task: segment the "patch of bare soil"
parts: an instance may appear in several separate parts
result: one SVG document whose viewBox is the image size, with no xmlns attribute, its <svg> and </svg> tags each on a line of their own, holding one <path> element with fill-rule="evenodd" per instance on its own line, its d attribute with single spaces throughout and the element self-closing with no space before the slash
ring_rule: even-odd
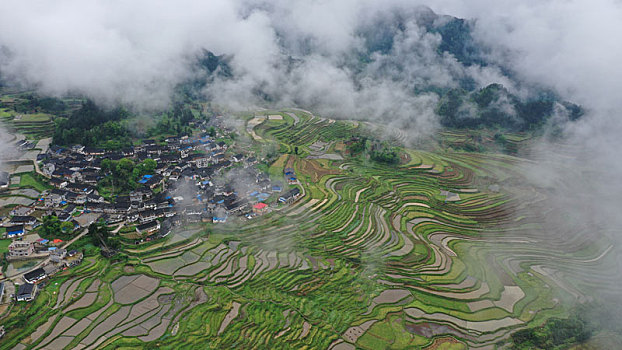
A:
<svg viewBox="0 0 622 350">
<path fill-rule="evenodd" d="M 313 182 L 317 183 L 323 176 L 340 174 L 341 172 L 336 169 L 323 167 L 320 163 L 315 160 L 301 159 L 300 162 L 300 169 L 301 173 L 306 175 L 310 177 Z"/>
</svg>

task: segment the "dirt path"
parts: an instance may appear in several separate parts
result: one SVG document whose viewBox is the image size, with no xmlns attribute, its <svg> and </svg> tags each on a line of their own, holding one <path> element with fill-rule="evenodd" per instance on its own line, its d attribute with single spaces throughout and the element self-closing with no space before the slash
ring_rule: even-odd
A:
<svg viewBox="0 0 622 350">
<path fill-rule="evenodd" d="M 232 321 L 234 319 L 238 316 L 241 304 L 237 302 L 233 302 L 232 308 L 225 316 L 218 332 L 218 335 L 222 334 L 226 328 Z"/>
<path fill-rule="evenodd" d="M 259 141 L 263 140 L 263 138 L 255 133 L 254 128 L 258 125 L 262 123 L 266 120 L 266 116 L 256 116 L 247 122 L 247 132 L 252 136 L 255 141 Z"/>
<path fill-rule="evenodd" d="M 287 112 L 286 114 L 293 118 L 294 120 L 294 125 L 297 125 L 300 121 L 299 117 L 293 113 Z"/>
</svg>

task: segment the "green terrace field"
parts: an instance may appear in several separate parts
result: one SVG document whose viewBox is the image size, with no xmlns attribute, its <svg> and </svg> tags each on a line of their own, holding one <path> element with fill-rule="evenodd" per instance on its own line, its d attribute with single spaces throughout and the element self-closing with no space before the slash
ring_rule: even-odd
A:
<svg viewBox="0 0 622 350">
<path fill-rule="evenodd" d="M 17 113 L 11 110 L 5 109 L 0 109 L 0 117 L 9 127 L 14 129 L 18 132 L 24 134 L 29 139 L 39 139 L 52 136 L 54 129 L 52 118 L 53 116 L 48 114 L 42 113 L 27 114 L 23 113 Z"/>
<path fill-rule="evenodd" d="M 209 224 L 181 234 L 174 234 L 164 243 L 126 248 L 127 261 L 112 263 L 101 257 L 89 257 L 77 268 L 54 277 L 33 304 L 17 303 L 4 323 L 7 330 L 1 347 L 69 349 L 123 349 L 146 348 L 177 349 L 415 349 L 419 348 L 442 349 L 492 348 L 507 341 L 513 331 L 541 325 L 547 318 L 568 316 L 567 302 L 587 300 L 594 289 L 616 290 L 619 281 L 607 280 L 606 271 L 617 266 L 609 251 L 612 244 L 588 228 L 580 227 L 571 236 L 547 225 L 546 216 L 552 214 L 546 203 L 546 194 L 521 184 L 517 168 L 524 160 L 497 153 L 431 152 L 403 148 L 409 160 L 397 166 L 382 165 L 361 157 L 351 158 L 335 149 L 335 143 L 349 139 L 361 126 L 357 123 L 319 118 L 297 110 L 282 111 L 283 120 L 267 120 L 251 128 L 261 139 L 254 142 L 279 142 L 283 153 L 268 171 L 277 177 L 286 166 L 295 168 L 302 194 L 293 204 L 274 207 L 271 212 L 250 221 L 233 219 L 225 225 Z"/>
<path fill-rule="evenodd" d="M 31 188 L 36 190 L 40 192 L 51 189 L 53 187 L 46 183 L 40 178 L 41 176 L 33 172 L 27 173 L 20 174 L 20 188 Z"/>
<path fill-rule="evenodd" d="M 496 131 L 484 129 L 468 129 L 466 130 L 460 129 L 454 130 L 441 130 L 437 135 L 440 146 L 444 149 L 470 151 L 470 152 L 479 151 L 485 151 L 500 152 L 512 154 L 516 153 L 520 147 L 533 139 L 532 133 L 524 132 L 519 132 L 513 133 L 502 131 Z"/>
</svg>

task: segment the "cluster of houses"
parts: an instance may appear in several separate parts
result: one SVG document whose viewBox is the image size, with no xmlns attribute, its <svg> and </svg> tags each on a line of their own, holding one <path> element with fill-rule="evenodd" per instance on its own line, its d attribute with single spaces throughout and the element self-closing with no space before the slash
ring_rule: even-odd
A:
<svg viewBox="0 0 622 350">
<path fill-rule="evenodd" d="M 9 244 L 6 258 L 8 261 L 17 260 L 46 258 L 52 256 L 60 250 L 58 246 L 62 244 L 63 240 L 59 239 L 55 239 L 51 241 L 46 239 L 40 238 L 33 240 L 27 238 L 23 240 L 21 239 L 14 240 Z"/>
<path fill-rule="evenodd" d="M 53 251 L 50 255 L 50 261 L 43 266 L 26 273 L 23 276 L 23 283 L 19 285 L 15 295 L 16 301 L 30 301 L 34 300 L 40 285 L 43 285 L 48 278 L 57 273 L 68 268 L 79 265 L 83 259 L 83 255 L 80 251 L 72 250 L 68 251 L 64 249 L 60 248 Z"/>
<path fill-rule="evenodd" d="M 288 191 L 278 198 L 278 201 L 282 203 L 291 203 L 297 199 L 300 195 L 300 191 L 298 187 L 294 187 Z M 293 168 L 288 167 L 284 169 L 284 175 L 290 185 L 298 184 L 298 181 L 295 172 Z"/>
<path fill-rule="evenodd" d="M 297 184 L 298 182 L 294 169 L 290 167 L 284 169 L 284 175 L 287 180 L 289 184 Z"/>
<path fill-rule="evenodd" d="M 36 235 L 28 235 L 29 232 L 41 225 L 37 218 L 33 216 L 38 208 L 34 206 L 24 206 L 20 205 L 15 207 L 10 211 L 9 216 L 0 225 L 4 227 L 3 237 L 14 240 L 9 244 L 6 256 L 6 260 L 15 260 L 39 258 L 45 258 L 62 243 L 62 240 L 58 239 L 52 241 L 40 238 Z M 74 222 L 73 229 L 79 227 L 78 223 Z M 50 215 L 54 212 L 45 211 L 44 214 Z"/>
<path fill-rule="evenodd" d="M 226 143 L 204 134 L 196 137 L 171 137 L 159 143 L 154 140 L 143 140 L 141 144 L 128 149 L 111 152 L 79 145 L 66 148 L 52 146 L 47 153 L 39 157 L 41 171 L 50 178 L 49 183 L 55 188 L 43 192 L 35 207 L 25 207 L 4 223 L 7 237 L 19 237 L 40 224 L 32 214 L 35 209 L 44 211 L 45 215 L 56 215 L 61 222 L 70 222 L 74 229 L 87 226 L 95 219 L 104 219 L 108 224 L 123 223 L 134 228 L 141 237 L 160 238 L 166 236 L 175 225 L 197 222 L 225 223 L 228 217 L 235 215 L 251 218 L 269 211 L 269 202 L 289 203 L 296 194 L 289 192 L 282 196 L 283 186 L 280 182 L 273 182 L 268 174 L 257 169 L 258 160 L 253 156 L 232 152 Z M 145 175 L 137 181 L 139 187 L 130 193 L 107 200 L 97 192 L 97 185 L 107 174 L 102 168 L 103 159 L 119 160 L 124 158 L 132 159 L 137 164 L 146 159 L 154 159 L 157 165 L 153 173 Z M 298 183 L 293 169 L 287 168 L 284 175 L 288 184 Z M 84 213 L 91 215 L 89 220 L 79 220 Z"/>
<path fill-rule="evenodd" d="M 61 239 L 47 240 L 28 233 L 42 224 L 42 217 L 52 215 L 58 218 L 64 229 L 76 230 L 87 227 L 96 220 L 102 219 L 109 224 L 120 223 L 135 230 L 140 238 L 136 243 L 164 237 L 177 225 L 201 222 L 224 223 L 232 216 L 251 218 L 270 212 L 272 203 L 290 204 L 301 195 L 298 187 L 285 188 L 281 182 L 273 181 L 268 174 L 257 169 L 258 160 L 251 155 L 233 152 L 226 143 L 204 134 L 197 137 L 171 137 L 159 143 L 153 140 L 143 140 L 141 144 L 128 149 L 113 152 L 79 145 L 65 148 L 52 145 L 46 154 L 38 155 L 41 172 L 48 177 L 52 189 L 44 191 L 32 206 L 15 206 L 6 218 L 1 219 L 0 226 L 4 227 L 4 236 L 13 239 L 6 255 L 7 259 L 47 258 L 45 265 L 25 274 L 15 296 L 18 301 L 29 301 L 34 299 L 38 289 L 51 276 L 59 271 L 78 264 L 82 261 L 82 253 L 63 249 Z M 138 180 L 138 187 L 129 193 L 111 198 L 104 198 L 97 190 L 98 183 L 108 175 L 102 167 L 104 159 L 119 160 L 125 158 L 133 159 L 136 164 L 146 159 L 154 159 L 157 165 L 152 174 L 147 174 Z M 299 184 L 294 169 L 286 168 L 283 173 L 287 185 Z M 0 186 L 8 185 L 8 174 L 0 173 Z"/>
</svg>

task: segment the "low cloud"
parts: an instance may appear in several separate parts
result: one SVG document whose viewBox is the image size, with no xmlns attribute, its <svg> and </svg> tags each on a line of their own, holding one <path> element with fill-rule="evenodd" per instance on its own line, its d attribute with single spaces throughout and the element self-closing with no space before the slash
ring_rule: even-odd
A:
<svg viewBox="0 0 622 350">
<path fill-rule="evenodd" d="M 423 1 L 392 0 L 385 2 L 366 0 L 315 1 L 289 0 L 215 0 L 210 2 L 141 0 L 128 2 L 96 0 L 27 1 L 7 0 L 0 3 L 0 74 L 4 79 L 36 88 L 44 94 L 61 95 L 71 92 L 84 93 L 102 103 L 122 103 L 151 108 L 166 106 L 175 87 L 193 74 L 192 65 L 202 48 L 230 58 L 233 79 L 215 78 L 202 91 L 218 103 L 236 108 L 301 106 L 328 117 L 368 120 L 406 130 L 412 138 L 434 131 L 439 123 L 434 111 L 440 96 L 426 87 L 454 88 L 467 78 L 480 88 L 496 81 L 512 92 L 526 98 L 534 87 L 550 88 L 565 99 L 583 105 L 587 115 L 563 129 L 565 148 L 546 140 L 532 147 L 532 156 L 542 161 L 538 167 L 523 170 L 534 186 L 553 188 L 550 204 L 597 226 L 615 241 L 620 241 L 622 185 L 618 177 L 622 170 L 622 162 L 617 150 L 622 149 L 621 100 L 618 95 L 622 88 L 622 44 L 615 36 L 622 31 L 622 4 L 615 0 L 559 0 L 541 1 L 441 0 L 428 4 L 435 12 L 474 20 L 474 39 L 485 48 L 485 60 L 501 63 L 505 70 L 493 64 L 465 66 L 449 53 L 439 53 L 440 35 L 425 30 L 423 23 L 430 15 Z M 389 49 L 364 57 L 366 31 L 391 31 L 394 18 L 401 18 L 400 29 Z"/>
<path fill-rule="evenodd" d="M 619 213 L 622 208 L 622 183 L 619 178 L 622 171 L 622 157 L 618 154 L 622 146 L 622 101 L 617 94 L 622 88 L 622 66 L 618 63 L 622 53 L 622 44 L 613 37 L 622 30 L 622 3 L 614 0 L 580 1 L 526 1 L 519 4 L 508 1 L 472 1 L 466 6 L 450 1 L 442 2 L 438 10 L 470 18 L 477 18 L 476 38 L 489 47 L 491 60 L 501 61 L 516 74 L 518 79 L 550 88 L 566 99 L 582 105 L 586 112 L 580 120 L 565 124 L 564 128 L 553 133 L 563 137 L 544 137 L 532 146 L 528 156 L 538 161 L 535 165 L 523 167 L 523 173 L 528 182 L 547 194 L 547 213 L 544 229 L 537 234 L 546 239 L 557 236 L 553 243 L 571 249 L 581 246 L 582 242 L 600 243 L 601 248 L 594 258 L 611 244 L 614 248 L 595 265 L 582 263 L 569 264 L 567 274 L 577 277 L 589 288 L 598 287 L 596 292 L 620 301 L 619 279 L 622 275 L 622 232 L 622 217 Z M 558 109 L 555 118 L 566 119 L 563 109 Z"/>
<path fill-rule="evenodd" d="M 411 127 L 412 133 L 428 133 L 436 127 L 434 110 L 438 94 L 425 92 L 429 87 L 446 88 L 457 87 L 461 79 L 470 78 L 479 86 L 499 81 L 513 90 L 512 82 L 497 67 L 477 66 L 465 67 L 451 55 L 439 54 L 440 34 L 427 32 L 422 23 L 429 10 L 418 5 L 397 1 L 381 5 L 371 1 L 306 2 L 300 1 L 211 1 L 203 4 L 187 0 L 174 3 L 141 0 L 130 2 L 93 0 L 89 1 L 65 0 L 53 3 L 42 1 L 25 2 L 8 0 L 0 4 L 0 72 L 4 79 L 37 88 L 41 93 L 59 96 L 73 92 L 86 94 L 101 103 L 113 104 L 122 103 L 150 109 L 166 106 L 176 85 L 192 77 L 194 61 L 203 48 L 229 57 L 234 79 L 215 79 L 203 91 L 216 102 L 230 107 L 249 108 L 266 105 L 265 97 L 273 107 L 300 106 L 331 117 L 377 120 Z M 390 51 L 374 53 L 364 65 L 358 62 L 367 50 L 364 38 L 379 26 L 389 32 L 397 32 Z M 397 17 L 403 22 L 403 28 L 393 28 Z"/>
</svg>

